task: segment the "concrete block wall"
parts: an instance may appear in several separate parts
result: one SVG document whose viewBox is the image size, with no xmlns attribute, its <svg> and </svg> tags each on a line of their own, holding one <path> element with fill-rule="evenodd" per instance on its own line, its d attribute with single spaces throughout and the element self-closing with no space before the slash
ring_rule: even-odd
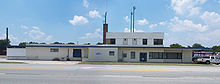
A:
<svg viewBox="0 0 220 84">
<path fill-rule="evenodd" d="M 85 61 L 106 61 L 109 62 L 107 61 L 116 62 L 118 61 L 118 48 L 88 48 L 88 53 L 89 51 L 88 55 L 88 59 Z M 109 56 L 109 51 L 114 51 L 114 56 Z"/>
</svg>

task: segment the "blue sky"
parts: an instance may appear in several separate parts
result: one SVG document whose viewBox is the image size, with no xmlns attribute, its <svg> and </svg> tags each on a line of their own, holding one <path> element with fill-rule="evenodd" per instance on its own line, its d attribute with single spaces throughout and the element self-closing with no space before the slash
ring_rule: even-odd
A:
<svg viewBox="0 0 220 84">
<path fill-rule="evenodd" d="M 51 43 L 57 41 L 66 43 L 71 42 L 77 43 L 77 40 L 79 44 L 90 43 L 95 44 L 98 42 L 102 42 L 102 26 L 104 19 L 104 12 L 108 11 L 107 21 L 109 25 L 109 32 L 127 32 L 130 27 L 130 14 L 132 6 L 136 6 L 135 15 L 135 26 L 136 32 L 164 32 L 165 36 L 164 43 L 166 47 L 173 43 L 178 43 L 184 46 L 191 45 L 195 43 L 199 43 L 203 45 L 208 47 L 216 45 L 220 45 L 220 0 L 0 0 L 0 39 L 5 38 L 5 28 L 9 26 L 9 37 L 11 41 L 11 44 L 18 44 L 21 42 L 28 42 L 30 41 Z"/>
</svg>

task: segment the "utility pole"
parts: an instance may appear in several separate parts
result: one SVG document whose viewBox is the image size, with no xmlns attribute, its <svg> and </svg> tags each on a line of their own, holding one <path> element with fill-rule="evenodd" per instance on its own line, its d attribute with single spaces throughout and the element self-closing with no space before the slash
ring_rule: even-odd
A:
<svg viewBox="0 0 220 84">
<path fill-rule="evenodd" d="M 6 47 L 7 49 L 9 45 L 8 34 L 8 26 L 6 29 Z"/>
<path fill-rule="evenodd" d="M 130 32 L 132 32 L 132 10 L 131 12 L 131 18 L 130 23 L 131 21 L 130 26 Z"/>
</svg>

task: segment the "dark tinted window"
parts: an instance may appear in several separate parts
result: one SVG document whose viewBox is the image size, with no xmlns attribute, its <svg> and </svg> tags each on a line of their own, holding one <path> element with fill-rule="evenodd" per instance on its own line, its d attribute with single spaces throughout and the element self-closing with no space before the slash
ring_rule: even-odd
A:
<svg viewBox="0 0 220 84">
<path fill-rule="evenodd" d="M 143 39 L 143 45 L 147 45 L 147 39 Z"/>
<path fill-rule="evenodd" d="M 109 51 L 109 56 L 114 56 L 114 51 Z"/>
<path fill-rule="evenodd" d="M 127 53 L 123 53 L 122 55 L 124 59 L 125 58 L 127 57 Z"/>
<path fill-rule="evenodd" d="M 163 52 L 150 52 L 149 55 L 149 59 L 163 59 Z"/>
<path fill-rule="evenodd" d="M 131 52 L 131 59 L 135 59 L 135 52 Z"/>
<path fill-rule="evenodd" d="M 50 52 L 59 52 L 59 49 L 50 49 Z"/>
<path fill-rule="evenodd" d="M 208 58 L 209 59 L 211 57 L 201 57 L 204 58 Z"/>
<path fill-rule="evenodd" d="M 154 45 L 163 45 L 163 39 L 154 39 Z"/>
<path fill-rule="evenodd" d="M 164 53 L 165 59 L 182 59 L 182 53 L 169 52 L 166 52 Z"/>
<path fill-rule="evenodd" d="M 110 44 L 115 44 L 115 39 L 110 39 Z"/>
</svg>

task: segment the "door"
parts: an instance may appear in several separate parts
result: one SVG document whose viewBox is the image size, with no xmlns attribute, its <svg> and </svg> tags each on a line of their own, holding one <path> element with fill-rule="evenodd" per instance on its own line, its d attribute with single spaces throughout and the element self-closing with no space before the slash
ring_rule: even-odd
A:
<svg viewBox="0 0 220 84">
<path fill-rule="evenodd" d="M 81 49 L 73 49 L 73 57 L 81 57 Z"/>
<path fill-rule="evenodd" d="M 140 62 L 147 62 L 147 53 L 140 53 Z"/>
</svg>

